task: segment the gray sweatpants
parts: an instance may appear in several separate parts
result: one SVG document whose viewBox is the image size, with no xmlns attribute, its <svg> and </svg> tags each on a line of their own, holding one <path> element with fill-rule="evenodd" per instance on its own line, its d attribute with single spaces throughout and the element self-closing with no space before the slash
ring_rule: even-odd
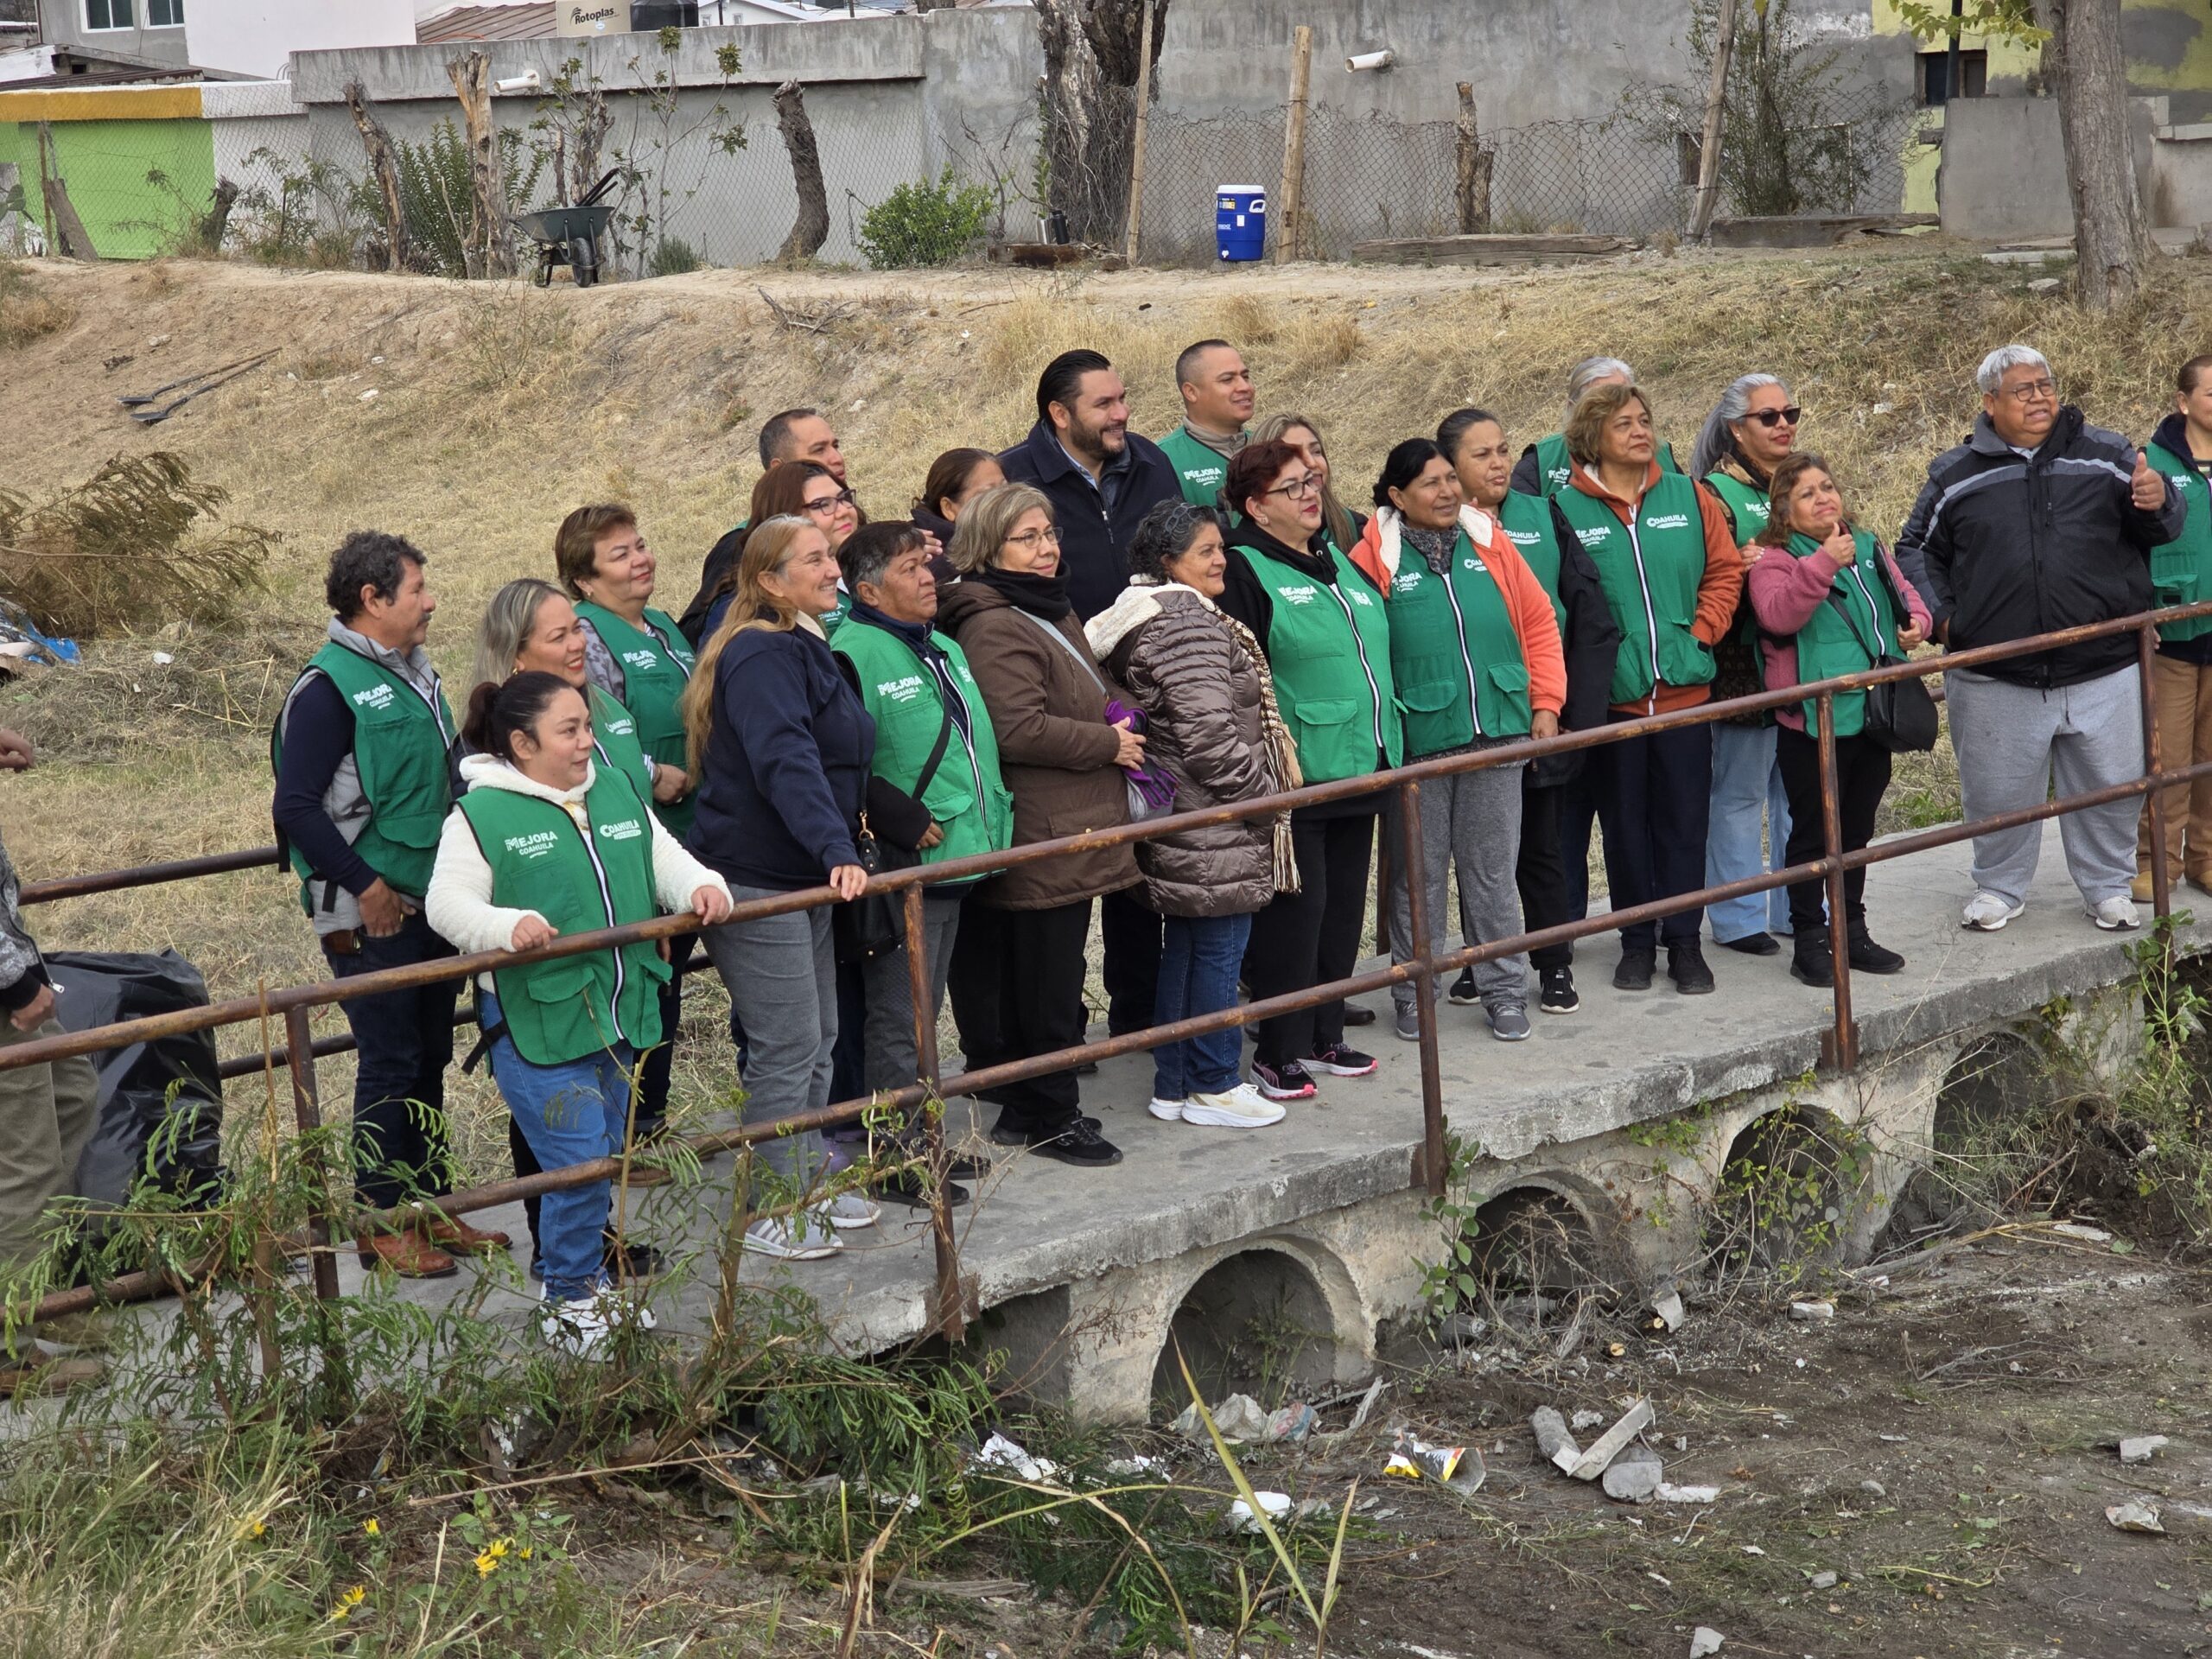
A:
<svg viewBox="0 0 2212 1659">
<path fill-rule="evenodd" d="M 872 1091 L 908 1086 L 919 1079 L 919 1062 L 913 1017 L 908 955 L 904 944 L 868 960 L 862 966 L 866 1002 L 864 1029 L 864 1086 Z M 948 970 L 960 919 L 961 899 L 928 897 L 923 904 L 923 946 L 931 996 L 930 1017 L 935 1022 L 945 993 Z"/>
<path fill-rule="evenodd" d="M 1420 787 L 1419 812 L 1425 881 L 1424 902 L 1432 951 L 1448 948 L 1446 918 L 1448 872 L 1456 867 L 1463 928 L 1469 944 L 1481 944 L 1521 933 L 1523 916 L 1516 878 L 1521 823 L 1522 763 L 1512 763 L 1424 781 Z M 1480 963 L 1475 969 L 1477 988 L 1485 1008 L 1525 1004 L 1528 957 L 1520 953 Z M 1391 882 L 1389 938 L 1393 962 L 1412 958 L 1411 918 L 1406 884 L 1401 874 Z M 1403 982 L 1392 987 L 1393 1001 L 1401 1010 L 1414 1007 L 1415 987 Z M 1398 831 L 1395 794 L 1391 822 L 1394 838 Z"/>
<path fill-rule="evenodd" d="M 2143 777 L 2144 751 L 2139 669 L 2133 664 L 2094 680 L 2048 690 L 2011 684 L 1971 671 L 1952 671 L 1944 675 L 1950 734 L 1958 761 L 1963 810 L 1967 820 L 2037 805 L 2052 798 L 2084 792 Z M 2135 871 L 2136 828 L 2142 802 L 2133 797 L 2063 816 L 2059 820 L 2069 871 L 2087 905 L 2128 893 Z M 2024 902 L 2037 864 L 2044 825 L 2039 822 L 1980 835 L 1974 840 L 1973 878 L 1977 887 L 2016 904 Z"/>
<path fill-rule="evenodd" d="M 742 1122 L 747 1125 L 821 1109 L 829 1103 L 833 1051 L 839 1026 L 830 910 L 824 907 L 702 928 L 700 936 L 732 1000 L 747 1042 Z M 812 1128 L 755 1143 L 759 1163 L 802 1191 L 819 1178 L 827 1159 L 821 1132 Z M 780 896 L 776 891 L 731 883 L 734 903 Z"/>
<path fill-rule="evenodd" d="M 38 1257 L 51 1224 L 48 1211 L 55 1199 L 72 1191 L 79 1160 L 97 1119 L 98 1079 L 90 1059 L 79 1057 L 0 1072 L 0 1287 L 29 1268 Z M 62 1034 L 62 1026 L 50 1017 L 34 1032 L 22 1032 L 0 1017 L 0 1048 Z"/>
</svg>

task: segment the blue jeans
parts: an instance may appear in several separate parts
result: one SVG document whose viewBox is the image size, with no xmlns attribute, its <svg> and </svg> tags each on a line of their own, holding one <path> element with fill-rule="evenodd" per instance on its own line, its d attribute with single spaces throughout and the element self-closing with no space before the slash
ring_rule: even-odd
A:
<svg viewBox="0 0 2212 1659">
<path fill-rule="evenodd" d="M 1162 1025 L 1229 1008 L 1236 1003 L 1239 970 L 1252 924 L 1249 913 L 1215 918 L 1166 917 L 1152 1023 Z M 1154 1097 L 1179 1102 L 1198 1093 L 1219 1093 L 1232 1088 L 1240 1081 L 1243 1032 L 1235 1026 L 1211 1034 L 1163 1045 L 1154 1051 Z"/>
<path fill-rule="evenodd" d="M 1711 727 L 1713 750 L 1711 798 L 1706 859 L 1706 883 L 1716 885 L 1784 868 L 1791 822 L 1787 791 L 1776 760 L 1776 728 L 1716 722 Z M 1786 936 L 1790 931 L 1786 889 L 1777 888 L 1763 894 L 1745 895 L 1709 905 L 1707 910 L 1715 942 L 1745 938 L 1763 930 Z"/>
<path fill-rule="evenodd" d="M 503 1034 L 490 1046 L 489 1059 L 494 1080 L 542 1169 L 550 1171 L 620 1154 L 627 1125 L 632 1051 L 621 1044 L 572 1062 L 551 1065 L 535 1065 L 521 1057 L 510 1037 Z M 612 1183 L 605 1180 L 543 1195 L 537 1227 L 537 1253 L 549 1301 L 588 1296 L 604 1281 L 603 1236 L 611 1205 Z M 479 989 L 479 1013 L 486 1030 L 499 1024 L 499 1001 L 490 991 Z"/>
</svg>

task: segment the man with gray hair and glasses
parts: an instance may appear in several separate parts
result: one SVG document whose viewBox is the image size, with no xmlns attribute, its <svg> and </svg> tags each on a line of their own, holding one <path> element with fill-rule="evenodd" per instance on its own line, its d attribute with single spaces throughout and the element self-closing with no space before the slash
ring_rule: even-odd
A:
<svg viewBox="0 0 2212 1659">
<path fill-rule="evenodd" d="M 1967 440 L 1936 458 L 1895 549 L 1900 568 L 1928 601 L 1935 637 L 1955 652 L 2126 616 L 2152 608 L 2149 549 L 2180 536 L 2185 511 L 2181 497 L 2122 435 L 2088 424 L 2078 406 L 2061 404 L 2051 366 L 2033 347 L 2014 343 L 1989 353 L 1977 373 L 1984 406 Z M 1970 820 L 2038 805 L 2051 797 L 2086 792 L 2142 777 L 2144 753 L 2137 639 L 2123 632 L 1945 673 L 1946 696 L 1966 817 Z M 2130 797 L 2060 818 L 2067 867 L 2096 926 L 2117 931 L 2139 925 L 2132 896 L 2139 799 Z M 1974 838 L 1973 894 L 1961 912 L 1964 927 L 1994 931 L 2021 913 L 2041 846 L 2038 821 Z"/>
</svg>

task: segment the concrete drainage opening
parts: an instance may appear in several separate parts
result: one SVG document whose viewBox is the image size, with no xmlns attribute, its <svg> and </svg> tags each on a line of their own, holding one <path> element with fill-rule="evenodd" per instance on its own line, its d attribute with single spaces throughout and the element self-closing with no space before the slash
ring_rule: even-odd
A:
<svg viewBox="0 0 2212 1659">
<path fill-rule="evenodd" d="M 1516 1312 L 1518 1298 L 1533 1297 L 1549 1302 L 1591 1292 L 1608 1298 L 1616 1294 L 1621 1282 L 1620 1264 L 1602 1245 L 1586 1212 L 1561 1193 L 1543 1187 L 1522 1186 L 1497 1194 L 1479 1205 L 1461 1238 L 1471 1252 L 1466 1266 L 1473 1281 L 1476 1311 Z"/>
<path fill-rule="evenodd" d="M 1731 1144 L 1707 1224 L 1706 1243 L 1709 1257 L 1724 1274 L 1826 1264 L 1840 1260 L 1859 1210 L 1869 1195 L 1871 1160 L 1866 1139 L 1818 1107 L 1792 1103 L 1754 1119 Z"/>
<path fill-rule="evenodd" d="M 1883 1244 L 1905 1246 L 1934 1231 L 1990 1224 L 2003 1215 L 2049 1160 L 2051 1150 L 2050 1115 L 2060 1088 L 2054 1065 L 2036 1045 L 2016 1032 L 1999 1030 L 1970 1042 L 1947 1071 L 1936 1102 L 1929 1145 L 1897 1201 Z"/>
<path fill-rule="evenodd" d="M 1233 1391 L 1248 1394 L 1270 1409 L 1286 1401 L 1325 1394 L 1334 1376 L 1338 1344 L 1327 1300 L 1313 1274 L 1294 1257 L 1281 1250 L 1259 1248 L 1229 1256 L 1199 1276 L 1174 1314 L 1152 1382 L 1156 1410 L 1171 1417 L 1191 1402 L 1178 1358 L 1178 1349 L 1209 1407 Z"/>
</svg>

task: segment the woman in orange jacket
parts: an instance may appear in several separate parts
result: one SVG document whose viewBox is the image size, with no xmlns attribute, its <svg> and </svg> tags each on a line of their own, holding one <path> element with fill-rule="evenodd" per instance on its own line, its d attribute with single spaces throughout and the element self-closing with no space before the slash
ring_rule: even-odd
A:
<svg viewBox="0 0 2212 1659">
<path fill-rule="evenodd" d="M 1548 592 L 1491 516 L 1465 505 L 1456 468 L 1433 441 L 1416 437 L 1392 449 L 1372 493 L 1376 510 L 1351 557 L 1386 594 L 1392 671 L 1408 761 L 1461 754 L 1556 733 L 1567 683 L 1557 620 Z M 1447 869 L 1457 865 L 1465 937 L 1478 944 L 1517 935 L 1523 925 L 1516 877 L 1521 819 L 1521 767 L 1520 760 L 1456 773 L 1423 785 L 1419 807 L 1429 938 L 1444 939 Z M 1476 986 L 1493 1036 L 1510 1042 L 1528 1037 L 1526 954 L 1518 953 L 1484 963 L 1475 969 Z M 1402 878 L 1390 892 L 1390 941 L 1394 962 L 1411 958 L 1411 897 Z M 1394 986 L 1397 1035 L 1411 1041 L 1420 1034 L 1412 984 Z"/>
</svg>

